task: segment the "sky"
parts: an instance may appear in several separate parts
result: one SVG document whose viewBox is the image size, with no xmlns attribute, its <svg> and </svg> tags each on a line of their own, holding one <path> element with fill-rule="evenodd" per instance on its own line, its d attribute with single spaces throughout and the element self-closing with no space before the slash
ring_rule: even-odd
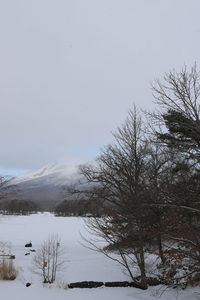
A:
<svg viewBox="0 0 200 300">
<path fill-rule="evenodd" d="M 35 170 L 49 163 L 59 160 L 65 160 L 70 167 L 77 164 L 93 160 L 99 153 L 101 148 L 112 140 L 112 132 L 124 122 L 128 111 L 134 104 L 144 109 L 153 109 L 153 98 L 150 84 L 157 78 L 162 78 L 165 73 L 172 69 L 180 70 L 184 64 L 191 66 L 196 62 L 200 67 L 200 21 L 199 17 L 200 5 L 200 0 L 5 0 L 0 0 L 0 143 L 0 174 L 18 175 Z"/>
</svg>

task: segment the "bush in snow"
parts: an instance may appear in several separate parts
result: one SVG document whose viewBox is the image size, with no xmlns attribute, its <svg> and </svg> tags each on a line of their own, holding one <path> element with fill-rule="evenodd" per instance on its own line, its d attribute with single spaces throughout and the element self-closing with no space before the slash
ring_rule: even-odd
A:
<svg viewBox="0 0 200 300">
<path fill-rule="evenodd" d="M 160 278 L 162 278 L 162 282 L 168 285 L 168 286 L 185 288 L 189 285 L 191 286 L 195 286 L 199 285 L 200 279 L 200 269 L 198 265 L 193 257 L 193 251 L 185 247 L 179 243 L 177 247 L 169 249 L 164 251 L 166 259 L 165 265 L 161 264 L 158 268 L 160 272 Z"/>
<path fill-rule="evenodd" d="M 14 266 L 13 261 L 10 259 L 3 259 L 0 263 L 0 279 L 5 280 L 15 280 L 17 275 L 17 271 L 15 267 Z"/>
<path fill-rule="evenodd" d="M 63 253 L 62 248 L 60 244 L 60 238 L 56 235 L 51 235 L 40 247 L 37 251 L 33 259 L 33 269 L 34 273 L 36 273 L 42 276 L 44 284 L 45 283 L 52 283 L 55 281 L 57 272 L 63 266 L 64 262 L 62 259 L 62 255 Z"/>
</svg>

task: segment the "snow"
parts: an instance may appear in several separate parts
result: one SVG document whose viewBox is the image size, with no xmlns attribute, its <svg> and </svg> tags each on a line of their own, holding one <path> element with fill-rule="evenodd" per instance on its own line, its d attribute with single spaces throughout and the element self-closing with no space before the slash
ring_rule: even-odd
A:
<svg viewBox="0 0 200 300">
<path fill-rule="evenodd" d="M 96 300 L 109 299 L 124 300 L 128 299 L 137 300 L 149 300 L 154 299 L 171 300 L 177 298 L 182 300 L 191 299 L 200 299 L 200 288 L 189 288 L 184 291 L 168 290 L 159 298 L 164 287 L 152 287 L 145 291 L 133 288 L 111 288 L 103 287 L 95 289 L 64 289 L 65 284 L 72 282 L 88 280 L 101 281 L 112 281 L 129 280 L 117 263 L 107 258 L 100 253 L 90 250 L 82 245 L 80 233 L 87 237 L 88 234 L 84 228 L 84 220 L 81 218 L 70 217 L 66 218 L 60 217 L 55 217 L 49 213 L 41 213 L 29 216 L 0 216 L 0 229 L 1 227 L 0 241 L 11 243 L 10 252 L 16 256 L 14 262 L 19 271 L 16 281 L 0 281 L 0 287 L 1 295 L 8 300 L 14 299 L 27 300 L 38 299 L 36 298 L 52 300 L 57 298 L 60 300 L 68 299 L 85 300 L 95 299 Z M 65 257 L 65 268 L 60 272 L 54 285 L 43 285 L 40 276 L 32 272 L 32 259 L 35 254 L 32 252 L 26 256 L 25 255 L 29 250 L 23 246 L 30 241 L 34 244 L 32 248 L 37 250 L 40 244 L 47 239 L 50 234 L 58 234 L 61 239 L 61 245 L 64 249 Z M 31 286 L 27 288 L 25 284 L 31 282 Z"/>
<path fill-rule="evenodd" d="M 77 175 L 76 168 L 72 169 L 70 169 L 66 163 L 62 162 L 53 162 L 55 163 L 50 163 L 36 171 L 31 173 L 16 177 L 11 180 L 12 185 L 13 184 L 17 184 L 30 181 L 39 179 L 52 178 L 55 180 L 55 175 L 60 178 L 59 179 L 58 182 L 64 183 L 62 182 L 67 179 L 69 182 L 70 177 L 72 176 L 76 177 Z"/>
</svg>

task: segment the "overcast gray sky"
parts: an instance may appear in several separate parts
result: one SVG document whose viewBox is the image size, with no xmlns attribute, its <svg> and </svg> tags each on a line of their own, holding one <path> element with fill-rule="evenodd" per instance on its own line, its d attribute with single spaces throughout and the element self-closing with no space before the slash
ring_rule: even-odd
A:
<svg viewBox="0 0 200 300">
<path fill-rule="evenodd" d="M 200 0 L 0 0 L 0 159 L 0 173 L 10 173 L 15 174 L 37 169 L 50 162 L 63 158 L 71 165 L 90 160 L 98 154 L 100 148 L 111 140 L 111 133 L 126 117 L 128 109 L 132 107 L 133 103 L 146 108 L 152 107 L 152 97 L 149 83 L 156 78 L 162 77 L 163 73 L 173 68 L 180 69 L 184 63 L 191 65 L 196 61 L 199 66 L 200 44 Z"/>
</svg>

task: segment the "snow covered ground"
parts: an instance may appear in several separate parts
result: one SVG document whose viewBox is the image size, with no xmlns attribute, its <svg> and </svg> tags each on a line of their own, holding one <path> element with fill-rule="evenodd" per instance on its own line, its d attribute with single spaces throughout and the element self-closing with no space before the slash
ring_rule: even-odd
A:
<svg viewBox="0 0 200 300">
<path fill-rule="evenodd" d="M 190 288 L 184 291 L 168 290 L 160 297 L 163 287 L 152 287 L 145 291 L 133 288 L 111 288 L 103 287 L 95 289 L 63 289 L 63 283 L 88 280 L 103 281 L 113 281 L 128 280 L 128 278 L 123 272 L 117 263 L 108 259 L 100 253 L 89 250 L 81 245 L 81 241 L 80 232 L 86 236 L 82 218 L 70 218 L 55 217 L 49 213 L 42 213 L 29 216 L 0 216 L 0 241 L 10 243 L 11 253 L 17 256 L 14 262 L 18 269 L 19 273 L 15 281 L 0 281 L 0 292 L 2 297 L 8 300 L 15 299 L 26 300 L 34 300 L 38 298 L 51 300 L 56 299 L 62 300 L 66 299 L 87 300 L 113 299 L 118 300 L 148 300 L 155 299 L 170 300 L 178 298 L 182 300 L 191 299 L 200 299 L 200 288 L 194 289 Z M 53 286 L 43 286 L 40 276 L 32 272 L 32 261 L 34 253 L 30 251 L 30 255 L 24 255 L 29 251 L 24 246 L 27 242 L 31 241 L 33 245 L 33 249 L 37 250 L 40 244 L 47 239 L 50 234 L 58 234 L 61 238 L 61 244 L 65 250 L 65 268 L 58 276 L 56 282 Z M 27 288 L 25 284 L 31 282 L 31 286 Z"/>
</svg>

